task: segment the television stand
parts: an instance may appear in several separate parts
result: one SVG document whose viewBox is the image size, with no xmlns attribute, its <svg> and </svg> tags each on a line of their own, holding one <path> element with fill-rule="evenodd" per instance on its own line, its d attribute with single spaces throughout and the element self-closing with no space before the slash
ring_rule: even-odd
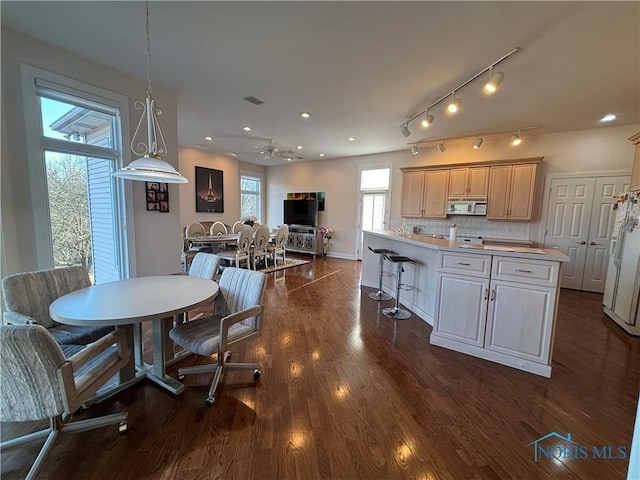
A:
<svg viewBox="0 0 640 480">
<path fill-rule="evenodd" d="M 314 255 L 314 256 L 323 254 L 323 240 L 318 227 L 311 226 L 291 225 L 289 227 L 289 233 L 286 246 L 286 251 L 290 252 L 307 253 Z"/>
</svg>

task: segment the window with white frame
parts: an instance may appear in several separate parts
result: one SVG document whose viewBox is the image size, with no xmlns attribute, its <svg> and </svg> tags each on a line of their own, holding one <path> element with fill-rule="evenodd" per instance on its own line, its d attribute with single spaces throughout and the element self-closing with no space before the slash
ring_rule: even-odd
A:
<svg viewBox="0 0 640 480">
<path fill-rule="evenodd" d="M 240 179 L 240 214 L 242 219 L 250 218 L 254 218 L 261 224 L 262 198 L 262 179 L 259 174 L 247 172 L 241 172 Z"/>
<path fill-rule="evenodd" d="M 125 203 L 123 184 L 111 175 L 122 163 L 121 108 L 127 104 L 122 96 L 28 66 L 23 66 L 27 134 L 29 138 L 29 161 L 38 166 L 32 179 L 32 191 L 42 208 L 34 207 L 34 216 L 41 268 L 81 265 L 85 267 L 95 283 L 103 283 L 127 277 L 130 273 L 127 243 Z"/>
</svg>

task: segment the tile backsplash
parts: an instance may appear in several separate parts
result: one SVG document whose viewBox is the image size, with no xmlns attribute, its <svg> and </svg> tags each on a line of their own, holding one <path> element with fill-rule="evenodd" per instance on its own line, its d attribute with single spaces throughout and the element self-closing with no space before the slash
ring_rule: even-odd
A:
<svg viewBox="0 0 640 480">
<path fill-rule="evenodd" d="M 410 230 L 415 226 L 422 226 L 421 233 L 444 235 L 448 236 L 451 225 L 456 222 L 459 236 L 482 236 L 488 238 L 497 238 L 525 240 L 529 239 L 530 229 L 530 223 L 514 222 L 501 222 L 489 221 L 483 216 L 452 216 L 445 219 L 403 218 L 401 224 Z"/>
</svg>

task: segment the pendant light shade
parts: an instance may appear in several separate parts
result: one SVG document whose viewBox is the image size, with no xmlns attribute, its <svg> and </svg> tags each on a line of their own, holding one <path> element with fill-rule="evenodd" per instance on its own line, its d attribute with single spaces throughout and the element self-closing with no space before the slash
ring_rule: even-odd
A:
<svg viewBox="0 0 640 480">
<path fill-rule="evenodd" d="M 180 174 L 173 166 L 164 160 L 167 155 L 167 150 L 162 131 L 157 117 L 162 114 L 162 110 L 155 104 L 150 76 L 151 52 L 150 48 L 149 15 L 148 1 L 145 1 L 146 21 L 147 67 L 147 95 L 144 103 L 138 100 L 134 104 L 135 109 L 142 111 L 141 117 L 134 133 L 131 144 L 133 154 L 140 157 L 113 174 L 115 177 L 137 181 L 155 181 L 169 183 L 188 183 L 188 179 Z M 143 125 L 146 121 L 146 143 L 143 135 Z"/>
</svg>

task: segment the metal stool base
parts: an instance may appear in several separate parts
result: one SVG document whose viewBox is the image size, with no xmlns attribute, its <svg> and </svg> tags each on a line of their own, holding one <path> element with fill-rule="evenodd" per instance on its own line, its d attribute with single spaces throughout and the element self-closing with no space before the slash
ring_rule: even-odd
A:
<svg viewBox="0 0 640 480">
<path fill-rule="evenodd" d="M 379 291 L 375 293 L 371 293 L 368 295 L 371 299 L 379 301 L 384 301 L 391 300 L 393 297 L 381 291 Z"/>
<path fill-rule="evenodd" d="M 383 314 L 388 317 L 399 320 L 409 319 L 411 317 L 411 313 L 409 311 L 399 308 L 394 307 L 390 307 L 382 310 Z"/>
</svg>

